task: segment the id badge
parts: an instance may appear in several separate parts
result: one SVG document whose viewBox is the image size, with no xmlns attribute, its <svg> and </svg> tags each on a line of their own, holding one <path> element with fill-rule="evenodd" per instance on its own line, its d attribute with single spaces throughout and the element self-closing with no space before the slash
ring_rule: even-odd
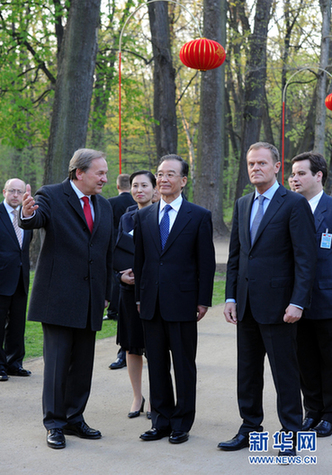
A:
<svg viewBox="0 0 332 475">
<path fill-rule="evenodd" d="M 326 249 L 331 249 L 332 238 L 332 234 L 330 234 L 329 235 L 328 230 L 325 231 L 327 231 L 326 233 L 322 233 L 321 242 L 320 247 Z"/>
</svg>

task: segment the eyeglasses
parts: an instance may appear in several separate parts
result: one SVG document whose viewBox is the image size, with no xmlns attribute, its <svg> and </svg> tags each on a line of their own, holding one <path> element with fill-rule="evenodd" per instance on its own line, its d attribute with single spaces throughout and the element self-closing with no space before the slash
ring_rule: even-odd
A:
<svg viewBox="0 0 332 475">
<path fill-rule="evenodd" d="M 20 195 L 24 194 L 24 191 L 23 191 L 16 189 L 8 189 L 10 190 L 5 190 L 10 194 L 16 194 Z"/>
<path fill-rule="evenodd" d="M 166 173 L 158 172 L 155 176 L 156 179 L 164 179 L 162 178 L 170 179 L 170 180 L 174 178 L 182 175 L 177 174 L 170 172 L 171 173 Z"/>
</svg>

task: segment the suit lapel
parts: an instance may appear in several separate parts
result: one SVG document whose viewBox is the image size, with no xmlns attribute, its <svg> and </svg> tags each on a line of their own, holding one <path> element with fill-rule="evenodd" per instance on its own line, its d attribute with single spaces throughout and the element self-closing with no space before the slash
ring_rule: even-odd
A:
<svg viewBox="0 0 332 475">
<path fill-rule="evenodd" d="M 250 224 L 251 211 L 255 195 L 255 193 L 251 193 L 253 194 L 248 195 L 245 202 L 244 207 L 244 211 L 245 227 L 244 225 L 245 241 L 249 247 L 247 248 L 251 248 Z M 238 217 L 241 219 L 241 216 Z"/>
<path fill-rule="evenodd" d="M 94 220 L 92 234 L 93 235 L 97 229 L 100 223 L 101 215 L 100 211 L 100 207 L 99 200 L 96 195 L 92 195 L 92 197 L 91 197 L 94 209 Z"/>
<path fill-rule="evenodd" d="M 86 225 L 86 221 L 82 206 L 78 197 L 71 185 L 69 180 L 68 178 L 63 182 L 64 192 L 66 196 L 67 194 L 67 200 L 70 205 L 75 211 L 83 221 Z"/>
<path fill-rule="evenodd" d="M 161 246 L 159 230 L 159 211 L 160 203 L 155 203 L 157 204 L 150 205 L 148 210 L 149 212 L 146 219 L 147 225 L 149 229 L 152 239 L 157 248 L 160 253 L 161 251 Z"/>
<path fill-rule="evenodd" d="M 284 202 L 285 194 L 286 196 L 286 190 L 281 184 L 276 191 L 263 217 L 257 232 L 253 246 L 254 246 L 257 241 L 265 228 Z"/>
<path fill-rule="evenodd" d="M 327 210 L 327 202 L 325 193 L 323 193 L 323 194 L 317 205 L 316 209 L 314 213 L 315 226 L 316 232 L 318 232 L 322 222 L 323 222 L 325 214 Z M 326 230 L 324 228 L 323 232 L 325 232 Z M 329 232 L 331 232 L 331 230 L 327 231 Z"/>
<path fill-rule="evenodd" d="M 182 231 L 187 224 L 191 219 L 191 208 L 188 202 L 183 199 L 181 206 L 177 214 L 176 218 L 169 235 L 162 253 L 166 252 L 169 247 L 170 247 L 177 237 Z M 158 234 L 159 232 L 159 226 L 158 228 Z"/>
<path fill-rule="evenodd" d="M 3 203 L 1 203 L 0 206 L 0 218 L 4 226 L 7 230 L 9 234 L 18 246 L 19 246 L 19 244 L 13 225 L 6 209 Z M 24 232 L 24 239 L 26 236 L 26 232 Z"/>
</svg>

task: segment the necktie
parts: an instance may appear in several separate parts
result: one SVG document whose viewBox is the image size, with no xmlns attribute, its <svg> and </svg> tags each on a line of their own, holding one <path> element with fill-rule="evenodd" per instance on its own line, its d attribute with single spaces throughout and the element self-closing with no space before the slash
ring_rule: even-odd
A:
<svg viewBox="0 0 332 475">
<path fill-rule="evenodd" d="M 91 233 L 92 233 L 93 227 L 93 221 L 92 217 L 90 204 L 89 199 L 88 197 L 84 196 L 82 199 L 84 203 L 83 209 L 88 226 Z"/>
<path fill-rule="evenodd" d="M 254 218 L 251 229 L 251 244 L 253 244 L 259 226 L 264 214 L 264 209 L 263 205 L 265 198 L 263 195 L 259 195 L 258 198 L 258 209 Z"/>
<path fill-rule="evenodd" d="M 19 228 L 18 223 L 18 210 L 13 210 L 12 212 L 14 216 L 13 222 L 13 226 L 20 246 L 22 248 L 23 239 L 22 232 L 21 228 Z"/>
<path fill-rule="evenodd" d="M 169 218 L 169 216 L 168 212 L 173 208 L 168 204 L 167 204 L 164 209 L 164 214 L 160 222 L 160 232 L 161 244 L 162 250 L 163 250 L 167 240 L 169 233 L 169 222 L 170 224 Z"/>
</svg>

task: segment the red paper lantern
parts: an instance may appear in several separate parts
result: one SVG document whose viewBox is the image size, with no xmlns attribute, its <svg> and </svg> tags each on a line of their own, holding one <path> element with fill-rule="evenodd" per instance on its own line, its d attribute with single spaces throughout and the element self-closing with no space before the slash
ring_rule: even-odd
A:
<svg viewBox="0 0 332 475">
<path fill-rule="evenodd" d="M 328 109 L 332 111 L 332 93 L 328 95 L 325 100 L 325 104 Z"/>
<path fill-rule="evenodd" d="M 226 56 L 225 50 L 218 42 L 204 38 L 190 41 L 181 48 L 179 55 L 182 62 L 187 67 L 204 71 L 217 68 L 222 65 L 225 60 Z"/>
</svg>

